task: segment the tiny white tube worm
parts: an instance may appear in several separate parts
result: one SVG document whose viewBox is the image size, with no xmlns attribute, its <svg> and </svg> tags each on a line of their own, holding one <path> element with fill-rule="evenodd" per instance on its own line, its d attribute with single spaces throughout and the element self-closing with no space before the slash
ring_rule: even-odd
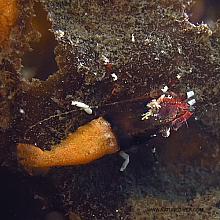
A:
<svg viewBox="0 0 220 220">
<path fill-rule="evenodd" d="M 80 108 L 86 112 L 88 114 L 92 114 L 92 110 L 89 105 L 86 105 L 85 103 L 77 101 L 73 101 L 72 100 L 71 105 L 76 106 Z"/>
</svg>

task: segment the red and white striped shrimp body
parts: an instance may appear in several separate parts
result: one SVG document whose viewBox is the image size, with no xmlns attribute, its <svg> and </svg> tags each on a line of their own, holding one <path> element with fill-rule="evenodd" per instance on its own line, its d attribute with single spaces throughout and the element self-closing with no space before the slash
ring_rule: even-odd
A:
<svg viewBox="0 0 220 220">
<path fill-rule="evenodd" d="M 186 102 L 183 100 L 178 99 L 176 98 L 161 96 L 158 100 L 159 103 L 161 107 L 160 108 L 158 112 L 157 117 L 161 120 L 165 120 L 169 122 L 171 122 L 171 128 L 174 130 L 178 130 L 193 114 L 194 113 L 190 112 L 190 105 Z"/>
</svg>

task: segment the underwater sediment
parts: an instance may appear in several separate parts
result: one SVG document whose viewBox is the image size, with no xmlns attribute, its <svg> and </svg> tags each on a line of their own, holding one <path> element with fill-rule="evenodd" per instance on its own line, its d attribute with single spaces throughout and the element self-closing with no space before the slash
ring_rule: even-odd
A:
<svg viewBox="0 0 220 220">
<path fill-rule="evenodd" d="M 0 16 L 0 144 L 0 158 L 3 178 L 2 191 L 9 181 L 16 182 L 18 186 L 9 185 L 12 195 L 18 195 L 18 187 L 24 195 L 27 188 L 26 199 L 18 207 L 19 199 L 9 205 L 17 214 L 17 219 L 34 219 L 33 214 L 40 219 L 51 210 L 57 210 L 70 217 L 73 211 L 82 219 L 165 219 L 170 218 L 183 219 L 189 216 L 195 219 L 202 216 L 207 219 L 212 219 L 219 215 L 219 159 L 220 117 L 219 112 L 220 96 L 220 31 L 218 22 L 211 28 L 205 24 L 195 25 L 190 22 L 187 13 L 190 9 L 190 3 L 179 0 L 122 1 L 116 0 L 71 1 L 65 0 L 57 1 L 49 0 L 45 1 L 19 0 L 15 1 L 0 1 L 0 5 L 3 12 Z M 25 173 L 17 157 L 17 147 L 19 143 L 38 146 L 44 151 L 51 151 L 77 129 L 86 125 L 101 116 L 110 123 L 120 148 L 130 155 L 130 163 L 124 172 L 119 172 L 123 159 L 116 154 L 109 155 L 87 165 L 53 168 L 43 177 L 32 177 Z M 158 134 L 154 139 L 150 136 L 168 121 L 161 123 L 150 120 L 142 120 L 142 114 L 147 111 L 146 105 L 152 100 L 160 97 L 165 86 L 178 97 L 185 97 L 187 92 L 194 91 L 196 103 L 192 108 L 193 115 L 188 121 L 188 126 L 183 125 L 176 131 L 172 131 L 167 139 Z M 92 108 L 92 112 L 78 107 L 72 102 L 81 102 Z M 182 207 L 181 211 L 166 211 L 161 208 Z M 24 211 L 28 200 L 33 213 Z M 86 134 L 89 142 L 96 143 L 97 139 Z M 157 213 L 150 208 L 160 208 Z M 188 207 L 194 207 L 189 211 L 183 211 Z"/>
</svg>

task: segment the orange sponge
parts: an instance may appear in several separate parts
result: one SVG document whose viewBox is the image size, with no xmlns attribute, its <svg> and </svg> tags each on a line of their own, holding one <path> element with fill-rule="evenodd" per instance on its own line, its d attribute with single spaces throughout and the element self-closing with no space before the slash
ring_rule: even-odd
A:
<svg viewBox="0 0 220 220">
<path fill-rule="evenodd" d="M 11 28 L 15 23 L 17 19 L 18 15 L 18 9 L 17 0 L 0 0 L 0 43 L 1 43 L 8 38 L 11 30 Z"/>
<path fill-rule="evenodd" d="M 119 150 L 116 138 L 115 137 L 110 126 L 110 124 L 100 117 L 101 118 L 95 119 L 87 124 L 80 127 L 73 133 L 69 134 L 61 143 L 56 145 L 49 151 L 44 151 L 37 147 L 29 144 L 18 144 L 17 147 L 18 160 L 24 167 L 26 169 L 30 171 L 34 168 L 47 168 L 55 166 L 61 166 L 74 165 L 85 164 L 97 159 L 98 159 L 107 154 L 111 154 L 116 152 Z"/>
</svg>

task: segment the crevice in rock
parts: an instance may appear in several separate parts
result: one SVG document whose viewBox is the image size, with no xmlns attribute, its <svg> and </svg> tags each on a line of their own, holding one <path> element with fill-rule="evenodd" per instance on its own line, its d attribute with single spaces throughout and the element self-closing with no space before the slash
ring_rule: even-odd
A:
<svg viewBox="0 0 220 220">
<path fill-rule="evenodd" d="M 207 24 L 211 27 L 215 25 L 213 24 L 218 20 L 220 19 L 220 1 L 218 0 L 196 0 L 188 14 L 189 16 L 190 21 L 194 24 L 206 23 Z"/>
<path fill-rule="evenodd" d="M 22 63 L 23 67 L 21 71 L 23 76 L 27 80 L 31 80 L 32 78 L 36 78 L 41 80 L 45 80 L 59 69 L 58 68 L 55 58 L 54 50 L 58 42 L 55 39 L 54 34 L 50 31 L 51 27 L 51 22 L 48 20 L 47 13 L 44 9 L 40 3 L 35 3 L 34 9 L 36 16 L 32 20 L 32 24 L 34 29 L 35 29 L 39 32 L 40 36 L 39 40 L 36 42 L 32 42 L 31 45 L 32 51 L 25 53 L 23 57 Z"/>
</svg>

